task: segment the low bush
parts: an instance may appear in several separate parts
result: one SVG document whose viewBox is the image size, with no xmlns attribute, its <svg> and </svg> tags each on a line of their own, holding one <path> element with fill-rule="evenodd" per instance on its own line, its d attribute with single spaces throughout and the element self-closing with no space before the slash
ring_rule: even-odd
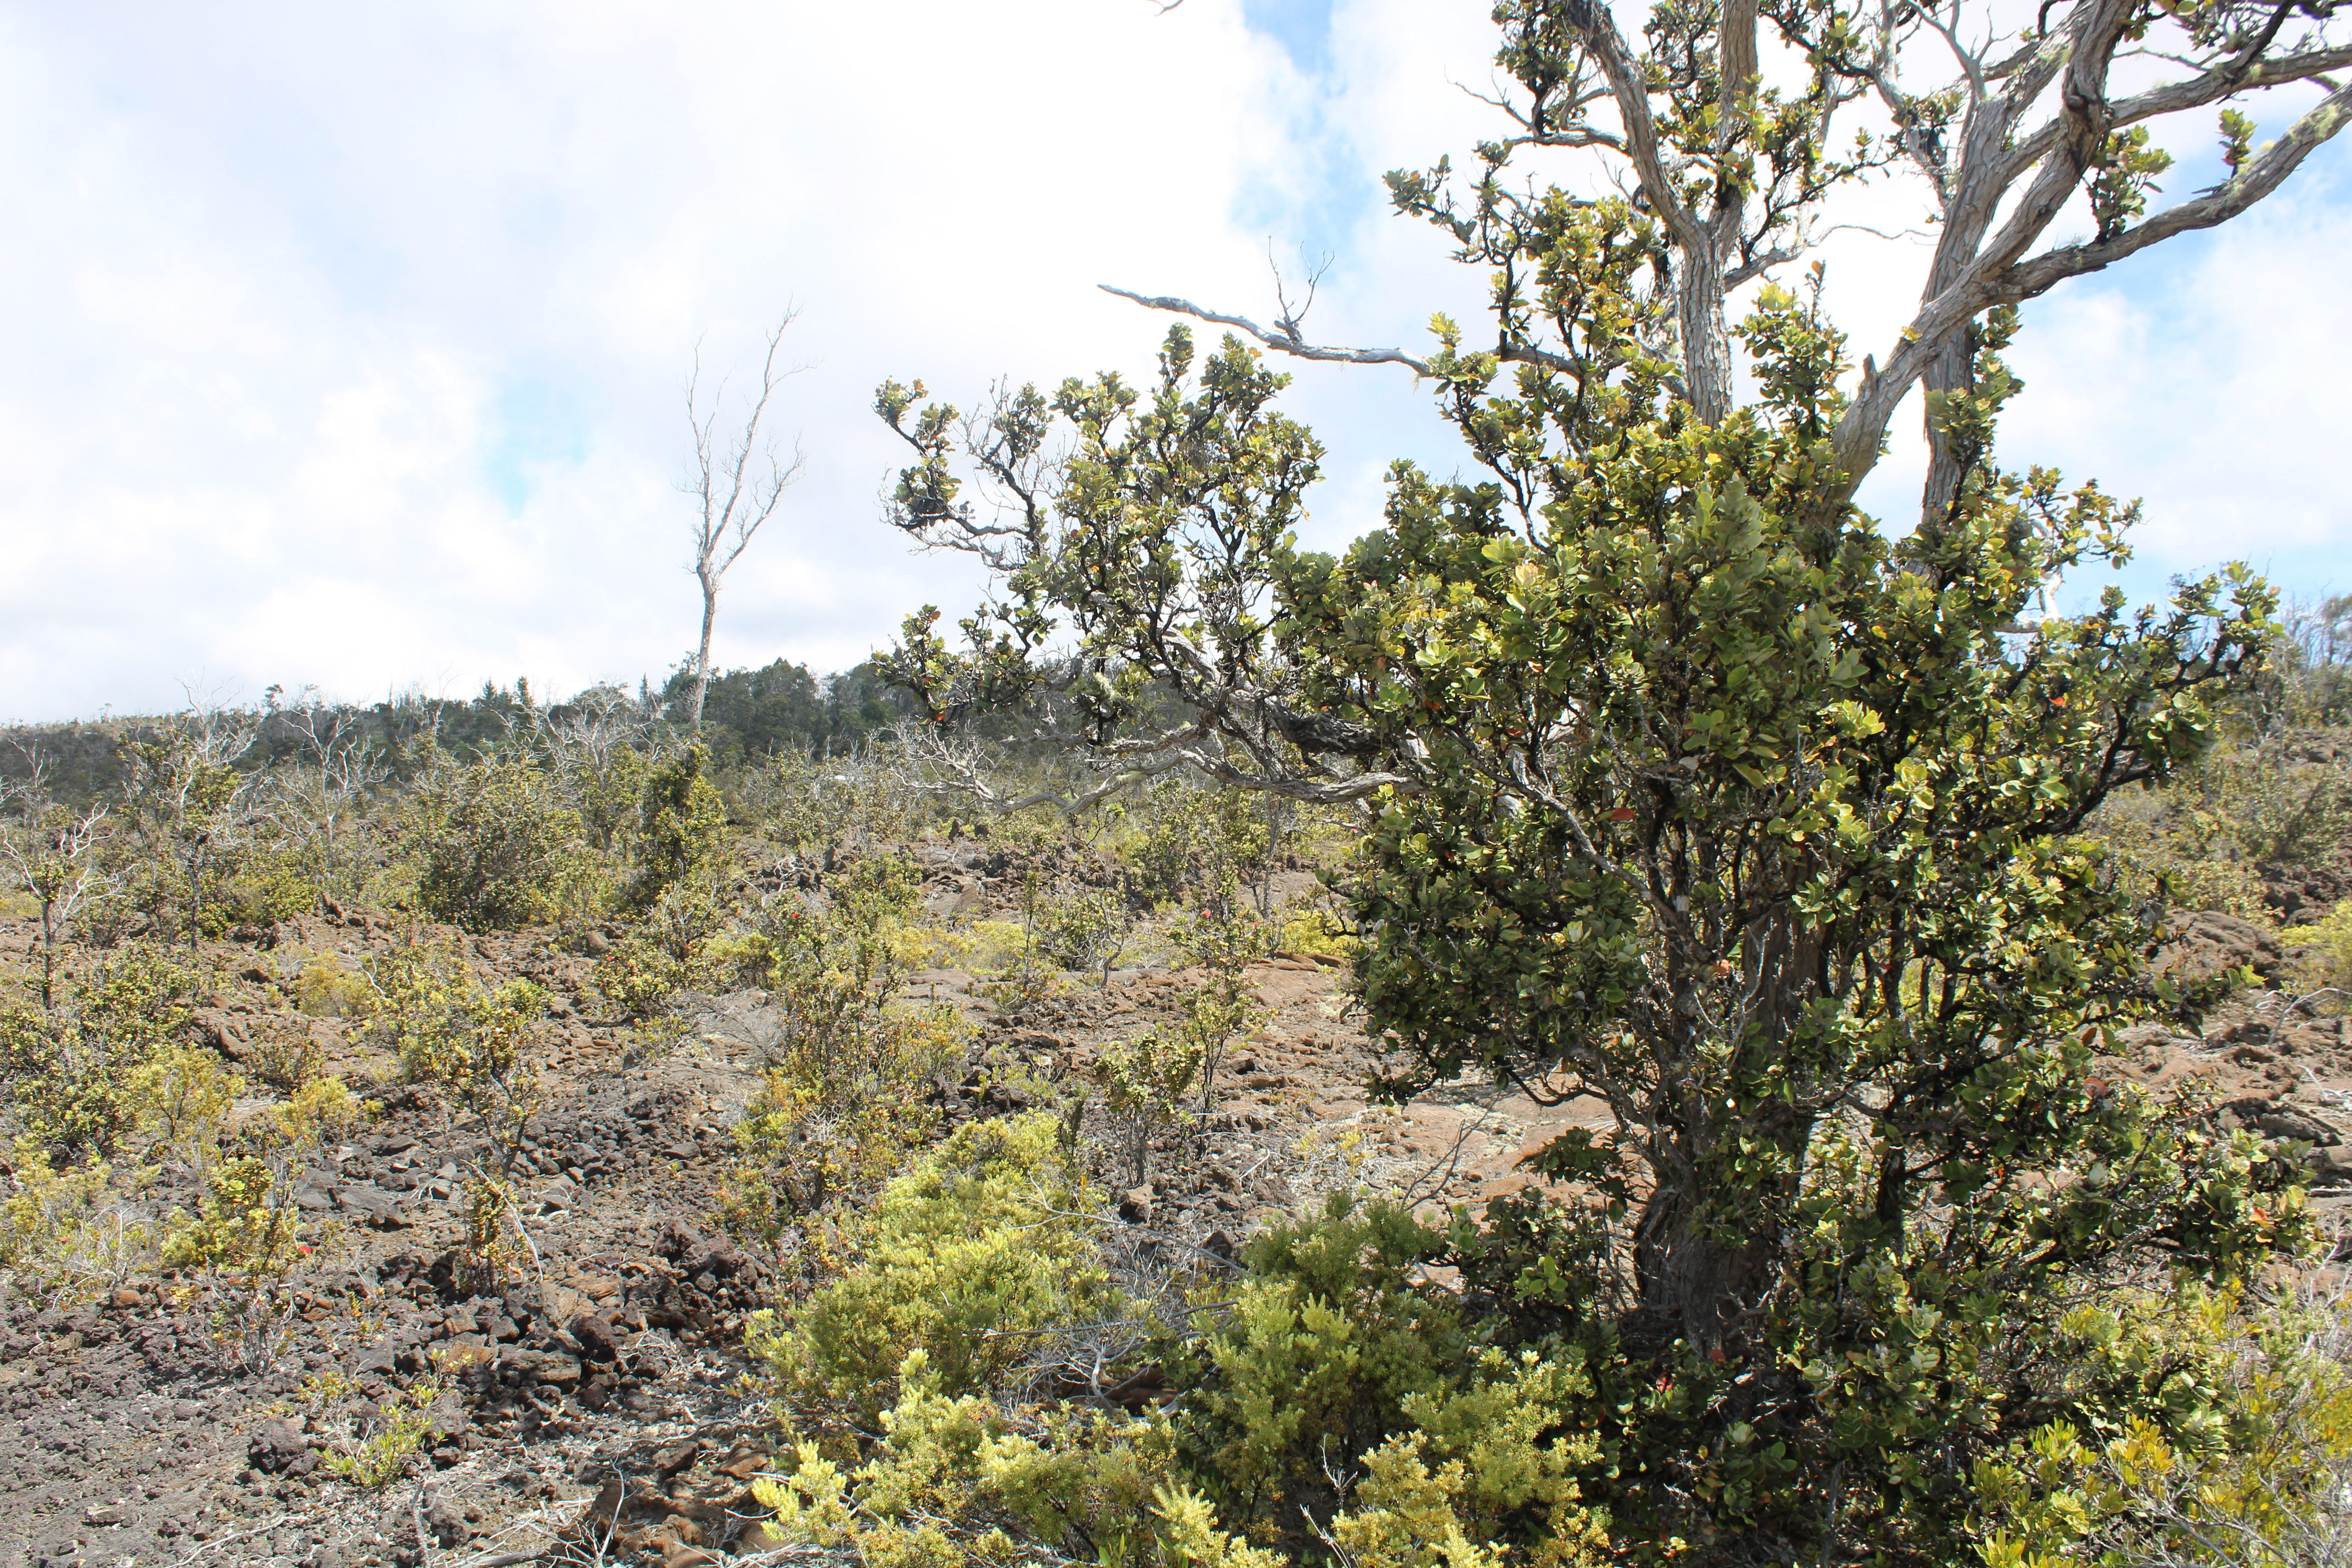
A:
<svg viewBox="0 0 2352 1568">
<path fill-rule="evenodd" d="M 636 1030 L 639 1057 L 665 1048 L 684 1033 L 685 1022 L 677 1003 L 681 990 L 719 983 L 732 972 L 758 983 L 766 951 L 760 943 L 727 942 L 723 940 L 732 915 L 707 874 L 664 886 L 632 931 L 596 965 L 595 988 Z"/>
<path fill-rule="evenodd" d="M 840 1447 L 803 1443 L 789 1478 L 761 1486 L 782 1526 L 817 1544 L 855 1547 L 869 1563 L 911 1564 L 1009 1556 L 1023 1542 L 1108 1564 L 1225 1563 L 1262 1568 L 1322 1557 L 1385 1568 L 1599 1562 L 1607 1551 L 1607 1517 L 1582 1500 L 1611 1467 L 1589 1424 L 1594 1386 L 1574 1359 L 1474 1344 L 1454 1299 L 1423 1284 L 1421 1265 L 1447 1252 L 1448 1239 L 1394 1207 L 1338 1200 L 1316 1220 L 1276 1228 L 1250 1247 L 1246 1281 L 1197 1296 L 1193 1308 L 1135 1338 L 1184 1394 L 1174 1405 L 1144 1413 L 1018 1400 L 1035 1343 L 1118 1306 L 1097 1280 L 1070 1267 L 1088 1253 L 1084 1210 L 1073 1203 L 1046 1118 L 975 1125 L 891 1191 L 873 1251 L 782 1330 L 763 1321 L 760 1346 L 783 1391 L 858 1395 L 871 1438 L 846 1466 Z"/>
<path fill-rule="evenodd" d="M 1171 925 L 1170 941 L 1181 961 L 1201 970 L 1203 978 L 1186 997 L 1181 1036 L 1200 1054 L 1201 1108 L 1204 1115 L 1213 1109 L 1214 1080 L 1229 1045 L 1257 1028 L 1269 1015 L 1244 975 L 1249 965 L 1273 954 L 1280 939 L 1279 930 L 1243 899 L 1235 875 L 1228 868 L 1213 878 L 1202 891 L 1200 908 L 1181 914 Z"/>
<path fill-rule="evenodd" d="M 188 1022 L 205 976 L 158 947 L 138 945 L 100 963 L 65 986 L 63 995 L 47 1010 L 27 1000 L 0 1000 L 0 1067 L 23 1131 L 59 1158 L 111 1159 L 127 1148 L 149 1112 L 144 1094 L 159 1082 L 149 1070 Z"/>
<path fill-rule="evenodd" d="M 1792 1302 L 1771 1328 L 1807 1403 L 1750 1389 L 1695 1349 L 1624 1344 L 1610 1305 L 1580 1294 L 1562 1260 L 1607 1249 L 1596 1217 L 1528 1192 L 1433 1226 L 1392 1205 L 1336 1198 L 1318 1215 L 1275 1226 L 1247 1247 L 1233 1281 L 1202 1284 L 1174 1311 L 1119 1299 L 1084 1268 L 1095 1257 L 1091 1223 L 1044 1116 L 976 1126 L 888 1189 L 870 1243 L 791 1317 L 763 1319 L 757 1342 L 786 1405 L 837 1436 L 803 1450 L 793 1479 L 770 1488 L 784 1519 L 809 1539 L 856 1544 L 876 1561 L 929 1562 L 1027 1543 L 1108 1562 L 1156 1561 L 1161 1506 L 1195 1508 L 1203 1530 L 1270 1563 L 1525 1565 L 1766 1558 L 1792 1534 L 1791 1500 L 1842 1478 L 1840 1539 L 1874 1541 L 1889 1559 L 2036 1568 L 2060 1562 L 2320 1563 L 2317 1556 L 2200 1554 L 2196 1541 L 2302 1540 L 2338 1522 L 2352 1436 L 2341 1315 L 2252 1316 L 2240 1286 L 2112 1287 L 2086 1297 L 2011 1300 L 1957 1279 L 1936 1299 L 1898 1279 L 1850 1275 L 1847 1301 Z M 1054 1398 L 1037 1371 L 1071 1342 L 1113 1345 L 1091 1381 L 1108 1388 L 1146 1364 L 1158 1367 L 1171 1402 L 1132 1416 Z M 1866 1164 L 1818 1177 L 1823 1215 Z M 1123 1312 L 1143 1327 L 1116 1342 L 1092 1327 Z M 2160 1542 L 2170 1556 L 2090 1554 Z"/>
<path fill-rule="evenodd" d="M 900 1368 L 910 1352 L 921 1352 L 925 1389 L 950 1399 L 996 1388 L 1039 1350 L 1038 1337 L 1108 1303 L 1106 1278 L 1090 1265 L 1090 1218 L 1085 1178 L 1068 1158 L 1055 1118 L 1034 1114 L 1017 1121 L 969 1123 L 886 1187 L 847 1270 L 801 1303 L 785 1323 L 768 1312 L 755 1316 L 747 1342 L 789 1402 L 798 1406 L 856 1412 L 863 1424 L 901 1401 Z"/>
<path fill-rule="evenodd" d="M 2339 1296 L 2263 1307 L 2244 1294 L 2185 1288 L 2129 1292 L 2077 1309 L 2063 1324 L 2068 1381 L 2087 1394 L 2079 1415 L 2051 1421 L 1977 1465 L 1973 1479 L 1983 1524 L 1981 1554 L 1988 1568 L 2210 1564 L 2220 1568 L 2335 1568 L 2352 1552 L 2352 1308 Z"/>
<path fill-rule="evenodd" d="M 1137 895 L 1149 904 L 1180 902 L 1218 873 L 1264 872 L 1276 835 L 1265 804 L 1241 791 L 1172 781 L 1146 793 L 1128 806 L 1117 846 L 1130 872 Z"/>
<path fill-rule="evenodd" d="M 864 757 L 814 760 L 803 755 L 782 754 L 745 778 L 740 792 L 745 814 L 760 825 L 764 836 L 784 850 L 792 866 L 810 865 L 829 871 L 846 850 L 862 853 L 910 837 L 923 817 L 922 806 L 884 761 L 887 752 Z"/>
<path fill-rule="evenodd" d="M 463 765 L 438 757 L 421 775 L 402 816 L 397 837 L 414 875 L 414 903 L 431 917 L 476 931 L 518 928 L 551 920 L 591 903 L 600 872 L 579 812 L 565 803 L 555 781 L 528 759 L 509 756 Z"/>
<path fill-rule="evenodd" d="M 691 745 L 652 770 L 646 784 L 639 826 L 631 847 L 632 872 L 623 896 L 628 908 L 640 912 L 650 910 L 675 889 L 708 883 L 718 871 L 727 813 L 719 792 L 705 775 L 709 754 L 703 748 Z"/>
<path fill-rule="evenodd" d="M 376 995 L 368 1016 L 368 1029 L 396 1054 L 404 1079 L 440 1089 L 447 1111 L 469 1118 L 495 1150 L 502 1173 L 512 1170 L 525 1128 L 542 1102 L 541 1088 L 531 1051 L 549 1006 L 548 993 L 527 980 L 490 986 L 477 977 L 453 946 L 408 943 L 372 955 L 367 967 Z"/>
<path fill-rule="evenodd" d="M 421 1381 L 404 1391 L 388 1396 L 375 1410 L 369 1423 L 374 1429 L 362 1437 L 338 1446 L 327 1454 L 327 1465 L 333 1473 L 363 1490 L 379 1490 L 402 1479 L 435 1428 L 431 1408 L 442 1393 L 437 1384 Z"/>
<path fill-rule="evenodd" d="M 1131 1180 L 1139 1184 L 1148 1179 L 1150 1149 L 1160 1133 L 1190 1124 L 1189 1098 L 1198 1084 L 1204 1056 L 1198 1040 L 1188 1030 L 1145 1031 L 1131 1039 L 1107 1044 L 1097 1059 L 1093 1077 L 1103 1096 L 1103 1107 L 1131 1162 Z"/>
<path fill-rule="evenodd" d="M 728 961 L 769 991 L 778 1016 L 762 1085 L 736 1130 L 739 1157 L 719 1197 L 719 1217 L 733 1234 L 773 1247 L 793 1226 L 848 1196 L 868 1194 L 895 1174 L 936 1126 L 940 1076 L 961 1055 L 969 1032 L 953 1007 L 897 1000 L 915 965 L 929 954 L 933 938 L 914 921 L 920 889 L 910 863 L 898 857 L 868 857 L 827 879 L 824 897 L 806 900 L 788 889 L 763 903 L 751 936 L 724 944 Z"/>
<path fill-rule="evenodd" d="M 2352 1001 L 2352 900 L 2338 901 L 2326 917 L 2294 931 L 2294 940 L 2311 945 L 2316 959 L 2316 972 L 2307 977 L 2318 984 L 2336 991 L 2335 1010 L 2341 1011 L 2345 1003 Z"/>
<path fill-rule="evenodd" d="M 1100 971 L 1105 984 L 1127 942 L 1129 923 L 1125 899 L 1115 889 L 1064 886 L 1038 899 L 1032 927 L 1044 953 L 1059 968 L 1081 973 Z"/>
<path fill-rule="evenodd" d="M 7 1158 L 9 1191 L 0 1201 L 0 1270 L 16 1287 L 42 1300 L 63 1301 L 81 1299 L 119 1284 L 152 1258 L 159 1230 L 144 1205 L 117 1184 L 113 1169 L 102 1160 L 59 1172 L 37 1139 L 20 1136 Z"/>
</svg>

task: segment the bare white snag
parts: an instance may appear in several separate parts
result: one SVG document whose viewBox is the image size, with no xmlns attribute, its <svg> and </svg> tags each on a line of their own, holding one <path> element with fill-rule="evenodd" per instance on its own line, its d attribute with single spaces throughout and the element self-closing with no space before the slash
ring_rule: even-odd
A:
<svg viewBox="0 0 2352 1568">
<path fill-rule="evenodd" d="M 692 526 L 693 570 L 701 592 L 703 603 L 688 729 L 698 735 L 710 674 L 710 653 L 717 603 L 723 577 L 776 509 L 782 494 L 799 477 L 806 460 L 796 446 L 790 462 L 782 461 L 776 444 L 762 429 L 776 387 L 806 366 L 779 372 L 775 363 L 781 341 L 799 312 L 789 310 L 767 339 L 758 394 L 751 401 L 740 432 L 722 444 L 717 434 L 725 389 L 723 380 L 706 412 L 699 397 L 699 350 L 687 392 L 695 457 L 695 472 L 683 488 L 698 501 L 698 513 Z"/>
</svg>

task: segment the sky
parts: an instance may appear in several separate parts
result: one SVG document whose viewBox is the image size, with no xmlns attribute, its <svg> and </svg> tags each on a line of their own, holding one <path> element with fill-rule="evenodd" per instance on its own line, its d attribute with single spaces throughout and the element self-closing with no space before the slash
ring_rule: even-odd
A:
<svg viewBox="0 0 2352 1568">
<path fill-rule="evenodd" d="M 888 643 L 901 617 L 927 601 L 961 612 L 980 586 L 968 561 L 910 553 L 879 505 L 904 451 L 869 410 L 875 384 L 895 375 L 969 407 L 992 384 L 1115 369 L 1142 378 L 1168 321 L 1097 289 L 1105 282 L 1271 317 L 1270 262 L 1292 275 L 1329 259 L 1309 330 L 1326 342 L 1423 348 L 1432 310 L 1475 317 L 1482 286 L 1385 205 L 1381 172 L 1466 153 L 1496 121 L 1465 89 L 1492 82 L 1486 5 L 1440 0 L 1027 0 L 1018 5 L 615 4 L 150 5 L 0 5 L 0 723 L 162 710 L 198 694 L 253 701 L 271 684 L 366 703 L 404 689 L 453 696 L 526 676 L 544 693 L 664 674 L 692 648 L 700 604 L 688 564 L 688 373 L 739 394 L 768 330 L 791 311 L 773 427 L 803 472 L 724 586 L 717 662 L 845 668 Z M 2130 591 L 2242 557 L 2301 594 L 2352 589 L 2352 512 L 2338 475 L 2352 386 L 2335 362 L 2352 337 L 2352 138 L 2342 138 L 2252 216 L 2033 302 L 2013 359 L 2028 384 L 2004 430 L 2005 461 L 2051 463 L 2148 502 Z M 1451 474 L 1460 452 L 1403 370 L 1296 364 L 1290 405 L 1331 448 L 1305 535 L 1333 547 L 1377 524 L 1385 466 L 1402 456 Z M 1864 347 L 1885 341 L 1916 292 L 1922 247 L 1848 236 L 1831 247 L 1832 310 Z M 1864 500 L 1893 513 L 1917 487 L 1911 411 Z M 2167 185 L 2185 193 L 2217 168 L 2202 132 Z"/>
</svg>

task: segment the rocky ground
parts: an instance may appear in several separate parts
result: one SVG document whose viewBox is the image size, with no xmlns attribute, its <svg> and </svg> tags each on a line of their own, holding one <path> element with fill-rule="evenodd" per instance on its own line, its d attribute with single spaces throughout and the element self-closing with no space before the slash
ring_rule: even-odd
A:
<svg viewBox="0 0 2352 1568">
<path fill-rule="evenodd" d="M 600 1018 L 587 957 L 527 936 L 475 943 L 487 965 L 541 980 L 562 999 L 545 1055 L 549 1105 L 530 1128 L 529 1220 L 537 1255 L 498 1296 L 469 1295 L 453 1276 L 459 1166 L 471 1143 L 425 1092 L 387 1089 L 383 1116 L 314 1163 L 301 1187 L 317 1251 L 280 1315 L 242 1322 L 199 1281 L 146 1275 L 68 1309 L 15 1300 L 0 1326 L 0 1562 L 37 1564 L 493 1564 L 525 1562 L 693 1563 L 782 1558 L 746 1486 L 777 1440 L 740 1347 L 744 1317 L 773 1295 L 767 1261 L 724 1238 L 706 1219 L 733 1146 L 728 1129 L 757 1087 L 770 1016 L 756 993 L 708 999 L 686 1041 L 656 1059 L 627 1067 L 628 1036 Z M 1525 1182 L 1517 1162 L 1568 1125 L 1605 1122 L 1597 1101 L 1549 1105 L 1466 1084 L 1444 1087 L 1402 1109 L 1369 1106 L 1363 1089 L 1374 1059 L 1329 959 L 1287 954 L 1250 971 L 1271 1021 L 1230 1056 L 1196 1138 L 1161 1151 L 1147 1184 L 1105 1154 L 1104 1177 L 1135 1253 L 1177 1258 L 1223 1256 L 1254 1226 L 1340 1182 L 1379 1185 L 1436 1205 L 1472 1201 Z M 2105 1070 L 2156 1087 L 2210 1079 L 2238 1125 L 2311 1143 L 2324 1205 L 2352 1204 L 2352 1040 L 2347 1026 L 2271 989 L 2242 995 L 2191 1039 L 2155 1026 L 2131 1031 Z M 963 972 L 925 972 L 913 993 L 961 1005 L 998 1055 L 1015 1054 L 1045 1079 L 1083 1072 L 1104 1043 L 1172 1016 L 1190 976 L 1144 963 L 1004 1017 Z M 333 1072 L 382 1081 L 391 1065 L 331 1021 L 289 1016 L 268 990 L 297 953 L 360 953 L 395 936 L 373 912 L 334 910 L 217 951 L 230 982 L 197 1026 L 226 1055 L 248 1056 L 272 1031 L 310 1030 Z M 424 1430 L 415 1472 L 371 1490 L 331 1474 L 322 1450 L 361 1433 L 386 1397 L 437 1389 L 409 1415 Z M 2247 963 L 2284 980 L 2290 956 L 2258 927 L 2202 916 L 2176 944 L 2175 963 Z M 1018 878 L 946 856 L 935 868 L 935 909 L 959 918 L 1012 903 Z M 1006 1109 L 974 1084 L 941 1095 L 951 1119 Z M 29 931 L 0 926 L 0 951 L 26 947 Z"/>
</svg>

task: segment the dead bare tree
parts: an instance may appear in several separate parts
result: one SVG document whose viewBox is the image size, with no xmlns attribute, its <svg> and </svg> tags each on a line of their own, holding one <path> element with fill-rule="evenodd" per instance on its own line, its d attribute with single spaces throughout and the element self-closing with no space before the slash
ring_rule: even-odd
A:
<svg viewBox="0 0 2352 1568">
<path fill-rule="evenodd" d="M 805 460 L 796 447 L 790 463 L 782 459 L 776 444 L 762 429 L 777 385 L 803 367 L 777 371 L 778 348 L 798 312 L 789 310 L 768 338 L 758 393 L 751 402 L 740 432 L 722 443 L 718 432 L 726 387 L 723 380 L 706 412 L 701 403 L 699 351 L 688 388 L 688 409 L 693 438 L 696 468 L 683 488 L 698 501 L 698 512 L 692 528 L 693 570 L 701 592 L 703 605 L 688 729 L 698 735 L 709 679 L 711 645 L 717 604 L 723 577 L 776 508 L 783 492 L 798 479 Z"/>
</svg>

